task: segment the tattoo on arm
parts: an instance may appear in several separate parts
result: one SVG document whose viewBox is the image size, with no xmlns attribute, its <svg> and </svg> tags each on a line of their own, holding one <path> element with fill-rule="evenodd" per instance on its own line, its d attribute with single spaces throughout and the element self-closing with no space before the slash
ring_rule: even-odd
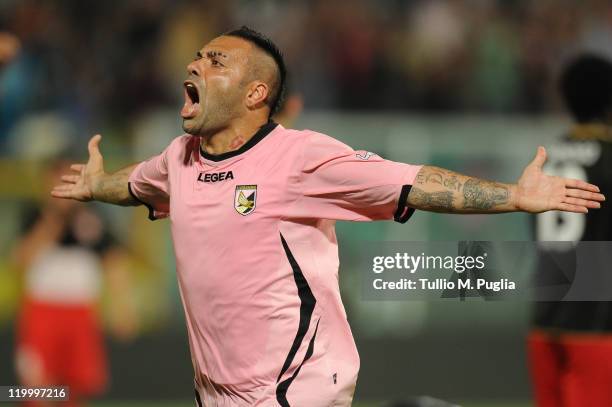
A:
<svg viewBox="0 0 612 407">
<path fill-rule="evenodd" d="M 427 192 L 413 186 L 410 192 L 410 205 L 420 208 L 426 208 L 432 211 L 445 211 L 453 207 L 453 193 L 449 191 Z"/>
<path fill-rule="evenodd" d="M 459 212 L 468 213 L 497 212 L 511 210 L 508 204 L 510 200 L 510 185 L 473 178 L 444 169 L 431 166 L 424 166 L 418 173 L 408 197 L 408 205 L 421 209 L 439 212 Z"/>
<path fill-rule="evenodd" d="M 484 209 L 489 209 L 495 206 L 507 203 L 509 198 L 509 191 L 507 187 L 498 183 L 480 180 L 474 178 L 470 178 L 465 182 L 463 190 L 464 200 L 463 208 Z"/>
<path fill-rule="evenodd" d="M 460 191 L 462 186 L 462 184 L 455 175 L 452 175 L 445 179 L 443 185 L 448 188 L 453 190 Z"/>
</svg>

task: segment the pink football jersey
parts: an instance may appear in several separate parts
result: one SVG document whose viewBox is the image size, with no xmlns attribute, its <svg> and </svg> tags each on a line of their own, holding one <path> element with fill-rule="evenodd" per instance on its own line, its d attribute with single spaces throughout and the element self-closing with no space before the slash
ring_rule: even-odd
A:
<svg viewBox="0 0 612 407">
<path fill-rule="evenodd" d="M 263 126 L 241 149 L 219 155 L 211 155 L 199 149 L 199 138 L 187 135 L 176 138 L 161 154 L 139 164 L 130 177 L 130 189 L 134 197 L 149 207 L 151 218 L 170 217 L 180 292 L 185 310 L 198 404 L 208 406 L 286 406 L 309 407 L 347 406 L 351 404 L 359 368 L 359 358 L 340 296 L 338 281 L 339 264 L 335 220 L 364 221 L 394 219 L 404 223 L 414 211 L 406 206 L 406 197 L 420 167 L 386 160 L 370 152 L 354 150 L 337 140 L 316 132 L 290 130 L 271 122 Z"/>
</svg>

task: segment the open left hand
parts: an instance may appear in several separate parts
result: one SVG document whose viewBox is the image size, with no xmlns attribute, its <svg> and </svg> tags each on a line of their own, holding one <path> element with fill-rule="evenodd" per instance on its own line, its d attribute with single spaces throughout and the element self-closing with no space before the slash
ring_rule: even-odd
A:
<svg viewBox="0 0 612 407">
<path fill-rule="evenodd" d="M 518 210 L 533 213 L 538 213 L 553 210 L 581 213 L 587 213 L 588 209 L 599 208 L 605 199 L 597 186 L 580 180 L 547 175 L 542 172 L 542 167 L 546 161 L 547 156 L 545 148 L 540 146 L 533 161 L 526 167 L 518 181 L 516 203 Z"/>
<path fill-rule="evenodd" d="M 100 180 L 105 174 L 104 170 L 103 157 L 99 149 L 101 138 L 99 134 L 92 137 L 88 143 L 89 157 L 87 164 L 73 164 L 70 168 L 78 174 L 66 174 L 61 177 L 62 183 L 54 187 L 51 192 L 51 195 L 56 198 L 72 199 L 80 201 L 89 201 L 95 199 L 94 195 L 94 191 Z"/>
</svg>

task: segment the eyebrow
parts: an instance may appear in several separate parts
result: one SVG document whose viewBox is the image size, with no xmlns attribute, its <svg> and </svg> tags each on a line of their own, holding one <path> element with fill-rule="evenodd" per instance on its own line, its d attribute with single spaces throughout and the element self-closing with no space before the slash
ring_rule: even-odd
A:
<svg viewBox="0 0 612 407">
<path fill-rule="evenodd" d="M 219 57 L 228 58 L 227 54 L 224 53 L 220 51 L 212 50 L 206 52 L 206 57 L 210 58 Z M 204 56 L 201 51 L 197 51 L 196 56 L 199 58 L 203 58 Z"/>
<path fill-rule="evenodd" d="M 212 50 L 214 51 L 209 51 L 206 53 L 207 57 L 220 57 L 227 58 L 227 55 L 224 53 L 220 51 L 218 51 Z"/>
<path fill-rule="evenodd" d="M 220 51 L 211 50 L 213 51 L 206 51 L 206 58 L 215 58 L 222 57 L 226 59 L 228 58 L 227 54 L 224 53 Z M 196 58 L 199 59 L 204 58 L 204 56 L 201 51 L 197 51 L 199 52 L 196 52 Z"/>
</svg>

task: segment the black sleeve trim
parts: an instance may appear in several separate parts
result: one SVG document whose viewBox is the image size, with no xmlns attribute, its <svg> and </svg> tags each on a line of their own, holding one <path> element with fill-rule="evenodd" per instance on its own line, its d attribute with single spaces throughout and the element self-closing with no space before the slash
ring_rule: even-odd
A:
<svg viewBox="0 0 612 407">
<path fill-rule="evenodd" d="M 414 213 L 415 209 L 407 206 L 407 198 L 412 186 L 410 185 L 403 185 L 401 191 L 398 203 L 397 209 L 394 215 L 394 221 L 398 222 L 403 224 L 407 222 Z"/>
<path fill-rule="evenodd" d="M 196 390 L 198 389 L 194 389 L 195 393 L 195 398 L 198 407 L 203 407 L 203 405 L 198 391 Z"/>
<path fill-rule="evenodd" d="M 130 194 L 135 200 L 143 205 L 147 208 L 149 212 L 148 217 L 149 220 L 153 221 L 158 219 L 160 219 L 155 217 L 154 212 L 154 208 L 149 204 L 143 201 L 136 196 L 132 189 L 131 184 L 132 183 L 128 182 L 128 190 Z"/>
</svg>

